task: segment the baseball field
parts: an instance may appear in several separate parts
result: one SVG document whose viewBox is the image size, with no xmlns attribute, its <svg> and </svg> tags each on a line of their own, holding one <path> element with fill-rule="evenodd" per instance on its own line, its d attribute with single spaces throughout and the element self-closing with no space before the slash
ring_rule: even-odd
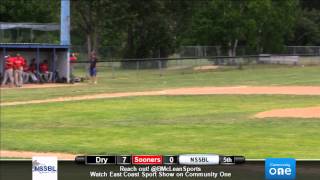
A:
<svg viewBox="0 0 320 180">
<path fill-rule="evenodd" d="M 98 72 L 99 80 L 97 85 L 86 83 L 53 87 L 42 85 L 11 89 L 7 88 L 1 89 L 1 151 L 14 152 L 26 151 L 35 152 L 55 152 L 73 154 L 169 154 L 192 153 L 214 153 L 230 155 L 243 155 L 249 158 L 284 157 L 290 157 L 306 159 L 319 159 L 320 149 L 320 77 L 320 66 L 255 65 L 246 67 L 241 70 L 233 68 L 222 68 L 205 71 L 195 71 L 191 69 L 185 69 L 167 70 L 160 75 L 156 70 L 118 70 L 115 77 L 107 70 Z M 1 158 L 19 158 L 20 155 L 8 155 L 2 153 Z M 272 110 L 280 110 L 285 109 L 284 114 L 273 114 Z M 267 111 L 272 111 L 263 117 L 256 115 Z"/>
</svg>

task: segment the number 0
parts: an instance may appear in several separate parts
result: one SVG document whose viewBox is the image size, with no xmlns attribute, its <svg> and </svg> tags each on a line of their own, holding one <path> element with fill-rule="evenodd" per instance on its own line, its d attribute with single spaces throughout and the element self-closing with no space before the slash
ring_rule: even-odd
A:
<svg viewBox="0 0 320 180">
<path fill-rule="evenodd" d="M 169 160 L 170 163 L 173 163 L 174 161 L 174 157 L 170 157 Z"/>
</svg>

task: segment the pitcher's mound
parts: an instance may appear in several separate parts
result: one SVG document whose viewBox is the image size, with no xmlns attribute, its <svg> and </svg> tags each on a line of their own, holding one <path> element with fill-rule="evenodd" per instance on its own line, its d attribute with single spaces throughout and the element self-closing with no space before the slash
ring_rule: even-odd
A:
<svg viewBox="0 0 320 180">
<path fill-rule="evenodd" d="M 269 111 L 261 112 L 255 115 L 254 117 L 258 118 L 277 117 L 281 117 L 300 118 L 320 118 L 320 106 L 318 107 L 299 108 L 280 109 L 271 110 Z"/>
</svg>

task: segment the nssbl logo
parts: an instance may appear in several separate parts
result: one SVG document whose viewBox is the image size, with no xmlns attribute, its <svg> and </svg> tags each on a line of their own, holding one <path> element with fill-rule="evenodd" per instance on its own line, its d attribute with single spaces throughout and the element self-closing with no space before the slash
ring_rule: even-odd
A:
<svg viewBox="0 0 320 180">
<path fill-rule="evenodd" d="M 38 165 L 33 167 L 33 172 L 48 173 L 55 173 L 57 171 L 55 166 L 54 166 Z"/>
<path fill-rule="evenodd" d="M 37 156 L 36 156 L 32 158 L 32 180 L 57 180 L 58 168 L 57 157 L 56 157 Z"/>
<path fill-rule="evenodd" d="M 268 180 L 294 180 L 296 176 L 296 163 L 295 159 L 291 158 L 269 158 L 265 160 L 265 178 Z"/>
</svg>

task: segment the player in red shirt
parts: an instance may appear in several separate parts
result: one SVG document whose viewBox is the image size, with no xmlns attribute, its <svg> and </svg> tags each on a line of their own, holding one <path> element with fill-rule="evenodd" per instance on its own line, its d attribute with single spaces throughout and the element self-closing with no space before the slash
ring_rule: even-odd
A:
<svg viewBox="0 0 320 180">
<path fill-rule="evenodd" d="M 26 62 L 24 58 L 18 53 L 14 59 L 14 63 L 13 67 L 14 71 L 15 83 L 17 87 L 21 87 L 23 84 L 23 76 L 22 78 L 23 72 L 23 66 L 24 66 Z"/>
<path fill-rule="evenodd" d="M 71 63 L 75 63 L 77 59 L 76 53 L 71 53 L 70 58 L 69 59 Z"/>
<path fill-rule="evenodd" d="M 40 64 L 39 70 L 40 68 L 40 74 L 42 78 L 43 76 L 43 80 L 47 82 L 52 82 L 53 80 L 53 73 L 49 71 L 49 67 L 48 62 L 49 61 L 45 60 Z"/>
<path fill-rule="evenodd" d="M 70 62 L 70 72 L 71 78 L 74 78 L 73 72 L 74 70 L 74 65 L 77 60 L 77 57 L 76 53 L 71 53 L 69 58 Z"/>
<path fill-rule="evenodd" d="M 23 79 L 24 83 L 27 83 L 31 81 L 32 82 L 39 82 L 39 81 L 36 75 L 35 71 L 36 67 L 33 59 L 32 62 L 29 67 L 26 63 L 24 66 L 23 69 Z"/>
<path fill-rule="evenodd" d="M 3 86 L 8 82 L 6 81 L 10 80 L 10 82 L 9 86 L 12 87 L 13 87 L 14 81 L 13 69 L 14 63 L 14 58 L 9 55 L 7 56 L 5 56 L 5 66 L 4 77 L 1 85 Z"/>
<path fill-rule="evenodd" d="M 48 63 L 47 65 L 47 60 L 44 61 L 44 62 L 40 64 L 40 72 L 43 73 L 47 73 L 49 70 Z"/>
</svg>

